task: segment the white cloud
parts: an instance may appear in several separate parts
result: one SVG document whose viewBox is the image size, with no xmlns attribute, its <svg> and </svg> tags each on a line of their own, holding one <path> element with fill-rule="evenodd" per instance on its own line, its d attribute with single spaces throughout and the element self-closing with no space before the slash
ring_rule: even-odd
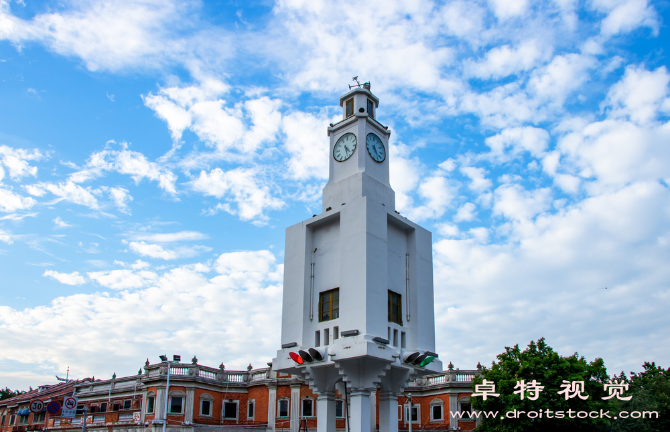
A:
<svg viewBox="0 0 670 432">
<path fill-rule="evenodd" d="M 467 221 L 471 221 L 475 219 L 476 215 L 476 206 L 472 203 L 466 203 L 460 207 L 454 217 L 455 222 Z"/>
<path fill-rule="evenodd" d="M 547 147 L 549 139 L 549 134 L 544 129 L 528 126 L 526 127 L 521 127 L 504 129 L 501 133 L 485 139 L 485 143 L 491 148 L 491 152 L 494 157 L 500 159 L 505 159 L 505 152 L 509 147 L 513 156 L 525 151 L 529 152 L 533 156 L 540 157 Z"/>
<path fill-rule="evenodd" d="M 48 270 L 43 273 L 43 276 L 52 278 L 63 284 L 70 285 L 80 285 L 86 283 L 86 279 L 77 271 L 70 273 L 62 273 L 54 271 Z"/>
<path fill-rule="evenodd" d="M 664 108 L 664 103 L 670 109 L 670 103 L 668 98 L 670 77 L 665 66 L 660 67 L 653 71 L 648 71 L 642 67 L 628 66 L 623 78 L 609 89 L 606 101 L 602 104 L 612 110 L 611 114 L 616 117 L 623 116 L 629 117 L 632 121 L 642 124 L 655 119 L 659 111 Z"/>
<path fill-rule="evenodd" d="M 156 273 L 148 271 L 136 271 L 124 269 L 116 270 L 93 272 L 87 273 L 87 276 L 92 280 L 104 287 L 116 290 L 122 290 L 140 288 L 147 286 L 153 283 L 158 279 L 158 275 Z"/>
<path fill-rule="evenodd" d="M 268 186 L 264 186 L 258 179 L 259 171 L 253 168 L 246 169 L 241 167 L 228 171 L 224 171 L 218 167 L 209 172 L 201 171 L 199 177 L 190 183 L 193 190 L 207 195 L 226 199 L 226 203 L 221 203 L 215 208 L 238 216 L 243 220 L 251 220 L 262 221 L 266 220 L 265 211 L 273 209 L 280 209 L 285 205 L 281 199 L 273 197 Z"/>
<path fill-rule="evenodd" d="M 2 13 L 3 25 L 0 29 L 0 38 L 7 39 L 16 44 L 40 42 L 53 51 L 64 56 L 80 58 L 90 71 L 104 70 L 113 71 L 128 69 L 155 69 L 164 67 L 167 63 L 177 62 L 194 71 L 202 70 L 205 66 L 201 58 L 203 49 L 209 49 L 214 58 L 210 62 L 226 57 L 230 51 L 224 32 L 215 30 L 197 19 L 198 6 L 192 2 L 181 2 L 166 0 L 127 0 L 123 1 L 69 2 L 69 7 L 36 15 L 30 20 L 23 20 L 9 13 L 9 7 Z M 192 32 L 185 38 L 182 29 L 202 28 L 201 32 Z"/>
<path fill-rule="evenodd" d="M 285 115 L 282 121 L 282 130 L 285 135 L 283 145 L 289 155 L 287 171 L 287 176 L 299 180 L 314 178 L 323 180 L 328 178 L 329 159 L 322 156 L 328 154 L 329 142 L 324 133 L 325 125 L 332 120 L 324 115 L 315 115 L 298 111 Z"/>
<path fill-rule="evenodd" d="M 29 165 L 28 161 L 36 161 L 46 158 L 38 149 L 29 150 L 12 148 L 5 145 L 0 145 L 0 162 L 6 167 L 9 172 L 9 177 L 13 180 L 19 180 L 24 177 L 29 176 L 36 177 L 37 173 L 37 167 Z M 5 173 L 0 171 L 0 181 Z"/>
<path fill-rule="evenodd" d="M 631 185 L 612 193 L 586 199 L 556 214 L 540 216 L 523 228 L 523 236 L 508 242 L 483 244 L 473 239 L 442 239 L 434 244 L 434 253 L 437 333 L 468 331 L 468 337 L 438 338 L 437 351 L 459 353 L 459 363 L 469 365 L 491 358 L 504 347 L 545 337 L 550 345 L 559 352 L 572 353 L 579 347 L 579 353 L 589 358 L 603 357 L 610 371 L 640 367 L 645 359 L 667 357 L 670 340 L 666 335 L 660 343 L 658 329 L 669 327 L 670 319 L 666 313 L 670 297 L 667 282 L 670 270 L 665 264 L 670 258 L 668 247 L 667 204 L 670 200 L 670 191 L 657 183 L 648 183 Z M 566 325 L 584 330 L 566 339 Z"/>
<path fill-rule="evenodd" d="M 162 189 L 171 194 L 176 194 L 176 184 L 177 177 L 173 172 L 160 163 L 150 161 L 141 153 L 129 150 L 126 143 L 122 143 L 120 151 L 108 149 L 93 153 L 86 164 L 83 169 L 72 174 L 69 176 L 70 183 L 82 183 L 102 176 L 107 171 L 113 171 L 122 174 L 128 175 L 137 183 L 146 178 L 151 181 L 156 181 Z M 123 188 L 117 188 L 117 194 Z"/>
<path fill-rule="evenodd" d="M 109 193 L 114 203 L 117 207 L 122 213 L 130 214 L 130 211 L 128 207 L 128 203 L 134 199 L 129 193 L 128 189 L 117 187 L 113 187 L 109 189 Z"/>
<path fill-rule="evenodd" d="M 470 183 L 468 186 L 470 189 L 476 192 L 482 192 L 488 189 L 492 186 L 492 182 L 486 178 L 486 170 L 482 168 L 470 167 L 463 167 L 459 170 L 470 179 Z"/>
<path fill-rule="evenodd" d="M 485 58 L 476 62 L 468 61 L 465 65 L 466 70 L 474 77 L 483 78 L 487 79 L 492 78 L 496 79 L 501 78 L 524 71 L 531 70 L 539 61 L 547 59 L 551 56 L 552 52 L 551 47 L 544 47 L 536 40 L 525 40 L 517 47 L 513 48 L 508 45 L 493 48 L 487 52 Z"/>
<path fill-rule="evenodd" d="M 409 210 L 412 206 L 413 201 L 410 193 L 417 187 L 423 171 L 423 166 L 417 157 L 410 158 L 410 148 L 403 144 L 397 144 L 390 147 L 389 163 L 390 183 L 395 192 L 396 207 L 399 211 L 403 211 Z"/>
<path fill-rule="evenodd" d="M 131 236 L 135 239 L 157 243 L 165 243 L 181 241 L 189 241 L 206 239 L 210 236 L 199 232 L 191 231 L 180 231 L 182 232 L 170 233 L 139 234 Z"/>
<path fill-rule="evenodd" d="M 33 196 L 43 196 L 47 191 L 58 197 L 57 201 L 65 201 L 95 209 L 99 208 L 98 202 L 95 196 L 100 194 L 100 190 L 89 187 L 83 187 L 71 181 L 56 184 L 42 182 L 35 184 L 26 186 L 26 190 Z"/>
<path fill-rule="evenodd" d="M 7 244 L 12 244 L 13 242 L 12 235 L 6 231 L 0 229 L 0 242 L 3 242 Z"/>
<path fill-rule="evenodd" d="M 455 189 L 444 176 L 430 176 L 421 180 L 418 189 L 418 195 L 424 200 L 425 204 L 408 210 L 407 217 L 415 221 L 422 221 L 428 219 L 441 217 L 449 206 L 455 196 Z"/>
<path fill-rule="evenodd" d="M 649 6 L 646 0 L 594 0 L 590 3 L 596 10 L 609 14 L 601 22 L 601 33 L 607 36 L 615 35 L 619 33 L 625 33 L 642 26 L 650 27 L 654 32 L 658 32 L 658 23 L 656 13 L 653 8 Z"/>
<path fill-rule="evenodd" d="M 148 244 L 144 242 L 130 242 L 129 247 L 132 251 L 141 255 L 167 260 L 172 260 L 178 257 L 177 253 L 173 251 L 165 249 L 161 246 L 156 244 Z"/>
<path fill-rule="evenodd" d="M 55 224 L 56 228 L 65 228 L 73 226 L 69 224 L 64 221 L 63 220 L 61 217 L 55 217 L 57 218 L 53 219 L 53 223 Z"/>
<path fill-rule="evenodd" d="M 500 215 L 512 220 L 519 220 L 530 219 L 550 208 L 552 196 L 550 188 L 545 188 L 533 190 L 527 190 L 516 184 L 508 184 L 498 187 L 494 192 L 493 215 Z"/>
<path fill-rule="evenodd" d="M 523 15 L 526 11 L 529 5 L 528 0 L 488 0 L 495 14 L 499 19 L 504 20 L 509 18 Z"/>
<path fill-rule="evenodd" d="M 28 197 L 24 197 L 20 195 L 14 193 L 10 190 L 0 187 L 0 211 L 7 212 L 7 213 L 12 212 L 19 210 L 29 209 L 38 202 L 32 198 Z"/>
<path fill-rule="evenodd" d="M 217 366 L 222 360 L 230 370 L 243 369 L 250 363 L 261 368 L 272 358 L 279 335 L 282 294 L 281 284 L 282 266 L 275 264 L 275 258 L 268 250 L 221 255 L 217 261 L 220 272 L 211 278 L 206 277 L 207 267 L 199 265 L 179 267 L 156 274 L 149 272 L 134 272 L 128 269 L 90 273 L 89 277 L 105 287 L 120 291 L 75 295 L 57 298 L 47 305 L 19 310 L 0 305 L 0 326 L 5 336 L 0 339 L 0 348 L 6 361 L 21 361 L 23 365 L 48 370 L 64 370 L 69 365 L 80 376 L 110 376 L 114 371 L 120 376 L 135 374 L 148 354 L 165 351 L 186 354 L 183 350 L 187 347 L 190 355 L 196 354 L 202 364 Z M 57 345 L 39 336 L 46 328 L 61 336 Z M 22 340 L 31 340 L 30 344 L 21 344 Z M 83 351 L 74 349 L 82 346 L 88 347 Z M 218 344 L 210 343 L 215 338 Z"/>
</svg>

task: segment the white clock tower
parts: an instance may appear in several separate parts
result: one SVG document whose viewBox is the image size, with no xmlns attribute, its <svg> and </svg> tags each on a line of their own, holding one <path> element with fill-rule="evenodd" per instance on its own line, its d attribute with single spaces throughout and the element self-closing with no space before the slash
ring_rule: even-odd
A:
<svg viewBox="0 0 670 432">
<path fill-rule="evenodd" d="M 391 432 L 398 430 L 397 395 L 403 392 L 405 385 L 416 376 L 442 371 L 442 365 L 435 353 L 435 332 L 431 233 L 395 212 L 395 195 L 389 183 L 389 130 L 377 120 L 378 98 L 371 93 L 369 82 L 342 95 L 343 120 L 329 126 L 330 147 L 329 180 L 323 191 L 323 213 L 286 229 L 286 240 L 281 340 L 282 346 L 273 362 L 273 369 L 302 376 L 318 396 L 316 413 L 319 432 L 335 432 L 336 388 L 348 404 L 347 416 L 351 432 L 367 432 L 374 428 L 375 414 L 371 409 L 371 392 L 380 391 L 380 431 Z M 299 394 L 291 401 L 292 409 L 299 409 Z M 294 421 L 292 431 L 298 431 L 298 424 Z"/>
</svg>

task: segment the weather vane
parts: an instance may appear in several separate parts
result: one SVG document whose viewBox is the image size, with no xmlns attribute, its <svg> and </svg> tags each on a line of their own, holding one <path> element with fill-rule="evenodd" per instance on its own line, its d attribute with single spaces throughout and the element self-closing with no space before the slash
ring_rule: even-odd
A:
<svg viewBox="0 0 670 432">
<path fill-rule="evenodd" d="M 356 88 L 361 88 L 361 87 L 365 89 L 370 90 L 370 82 L 366 82 L 362 84 L 358 81 L 358 76 L 356 76 L 351 79 L 357 83 L 354 85 L 349 85 L 349 89 Z"/>
</svg>

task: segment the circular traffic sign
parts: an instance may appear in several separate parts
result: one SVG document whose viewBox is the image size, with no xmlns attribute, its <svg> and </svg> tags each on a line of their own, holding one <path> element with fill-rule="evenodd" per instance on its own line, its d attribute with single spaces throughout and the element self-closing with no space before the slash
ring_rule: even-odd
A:
<svg viewBox="0 0 670 432">
<path fill-rule="evenodd" d="M 77 405 L 77 399 L 73 397 L 68 397 L 64 399 L 64 403 L 63 406 L 68 409 L 75 409 Z"/>
<path fill-rule="evenodd" d="M 44 402 L 41 400 L 37 399 L 30 401 L 30 411 L 33 413 L 38 413 L 43 411 L 44 407 Z"/>
<path fill-rule="evenodd" d="M 59 402 L 57 401 L 52 401 L 48 403 L 46 408 L 49 413 L 53 415 L 57 414 L 60 411 L 61 407 Z"/>
</svg>

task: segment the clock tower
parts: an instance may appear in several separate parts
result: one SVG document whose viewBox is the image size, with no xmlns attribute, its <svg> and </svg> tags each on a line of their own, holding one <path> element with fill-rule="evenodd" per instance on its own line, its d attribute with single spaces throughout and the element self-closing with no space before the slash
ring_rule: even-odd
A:
<svg viewBox="0 0 670 432">
<path fill-rule="evenodd" d="M 286 234 L 281 340 L 282 346 L 273 362 L 273 369 L 304 377 L 317 396 L 317 432 L 335 432 L 336 389 L 346 402 L 350 432 L 374 431 L 375 413 L 371 408 L 372 392 L 380 391 L 380 431 L 398 431 L 397 396 L 409 381 L 417 376 L 443 371 L 435 351 L 435 338 L 431 233 L 395 212 L 395 194 L 389 183 L 389 129 L 377 120 L 378 98 L 371 93 L 368 82 L 344 94 L 340 99 L 343 119 L 327 128 L 329 139 L 329 180 L 323 191 L 323 210 L 321 214 L 288 228 Z M 300 395 L 292 395 L 291 410 L 299 410 Z M 290 427 L 297 432 L 298 424 L 294 421 Z"/>
</svg>

